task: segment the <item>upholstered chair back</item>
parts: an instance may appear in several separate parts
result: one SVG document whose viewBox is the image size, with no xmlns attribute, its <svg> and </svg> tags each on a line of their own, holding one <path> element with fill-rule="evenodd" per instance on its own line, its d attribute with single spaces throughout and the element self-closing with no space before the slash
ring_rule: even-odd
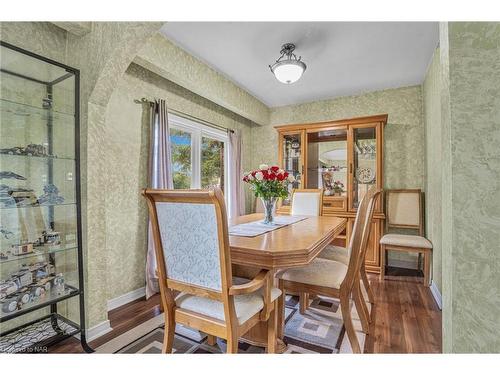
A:
<svg viewBox="0 0 500 375">
<path fill-rule="evenodd" d="M 213 191 L 191 190 L 159 190 L 147 189 L 144 193 L 148 201 L 155 240 L 155 248 L 158 266 L 163 273 L 169 288 L 184 291 L 198 288 L 215 292 L 221 292 L 232 285 L 222 285 L 228 283 L 230 279 L 230 254 L 228 250 L 228 238 L 227 221 L 224 200 L 219 189 Z"/>
<path fill-rule="evenodd" d="M 261 198 L 256 198 L 255 203 L 255 213 L 264 213 L 265 211 L 264 206 L 262 202 Z"/>
<path fill-rule="evenodd" d="M 419 230 L 419 235 L 423 234 L 422 198 L 422 193 L 420 189 L 409 189 L 405 190 L 387 190 L 385 194 L 386 202 L 386 219 L 387 227 L 404 228 L 415 229 Z"/>
<path fill-rule="evenodd" d="M 321 216 L 322 212 L 322 201 L 323 193 L 322 189 L 295 189 L 292 196 L 291 215 Z"/>
<path fill-rule="evenodd" d="M 351 289 L 357 274 L 358 276 L 368 247 L 368 241 L 372 225 L 372 221 L 376 202 L 382 191 L 380 188 L 373 187 L 365 194 L 358 207 L 356 217 L 353 228 L 348 247 L 349 261 L 347 274 L 344 281 L 350 284 L 349 287 Z"/>
</svg>

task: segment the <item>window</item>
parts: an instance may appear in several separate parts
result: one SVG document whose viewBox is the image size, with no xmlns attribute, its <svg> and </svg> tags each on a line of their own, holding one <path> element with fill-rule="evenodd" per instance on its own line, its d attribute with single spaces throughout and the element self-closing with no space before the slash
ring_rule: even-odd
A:
<svg viewBox="0 0 500 375">
<path fill-rule="evenodd" d="M 221 188 L 224 193 L 227 189 L 227 146 L 228 136 L 226 132 L 209 127 L 201 123 L 172 114 L 169 114 L 170 135 L 172 158 L 173 180 L 175 189 L 181 189 L 200 188 L 205 189 L 217 186 Z"/>
</svg>

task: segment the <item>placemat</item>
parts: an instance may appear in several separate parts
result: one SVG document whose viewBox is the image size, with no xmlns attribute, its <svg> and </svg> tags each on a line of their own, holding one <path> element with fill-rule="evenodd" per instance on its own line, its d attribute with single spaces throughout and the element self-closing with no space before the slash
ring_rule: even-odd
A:
<svg viewBox="0 0 500 375">
<path fill-rule="evenodd" d="M 251 222 L 240 224 L 234 225 L 229 228 L 229 235 L 248 237 L 254 237 L 286 226 L 306 219 L 306 216 L 298 216 L 285 215 L 281 216 L 276 216 L 273 224 L 264 224 L 263 219 Z"/>
</svg>

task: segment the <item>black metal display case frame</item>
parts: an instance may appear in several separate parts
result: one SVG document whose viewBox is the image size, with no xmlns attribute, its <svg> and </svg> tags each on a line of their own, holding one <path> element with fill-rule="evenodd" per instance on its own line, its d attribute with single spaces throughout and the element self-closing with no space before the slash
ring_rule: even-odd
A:
<svg viewBox="0 0 500 375">
<path fill-rule="evenodd" d="M 0 343 L 8 343 L 7 349 L 2 352 L 15 352 L 34 353 L 43 352 L 45 348 L 75 335 L 79 334 L 82 348 L 87 352 L 93 352 L 86 340 L 85 315 L 84 272 L 82 237 L 81 206 L 80 142 L 80 71 L 77 69 L 2 41 L 0 41 L 1 46 L 64 69 L 68 73 L 50 82 L 47 82 L 21 74 L 2 69 L 0 70 L 4 73 L 45 85 L 48 97 L 52 96 L 52 87 L 70 77 L 74 77 L 75 92 L 74 97 L 74 136 L 76 217 L 78 282 L 78 286 L 66 286 L 70 292 L 65 295 L 42 302 L 0 318 L 0 323 L 17 318 L 28 313 L 50 306 L 50 314 L 30 321 L 7 331 L 0 333 Z M 79 323 L 73 322 L 58 313 L 58 303 L 71 298 L 79 298 Z M 52 116 L 48 116 L 47 123 L 49 141 L 49 154 L 51 154 L 52 140 Z M 52 179 L 53 167 L 53 160 L 48 158 L 49 183 Z M 53 216 L 53 208 L 49 207 L 49 216 Z M 48 253 L 51 258 L 54 254 Z"/>
</svg>

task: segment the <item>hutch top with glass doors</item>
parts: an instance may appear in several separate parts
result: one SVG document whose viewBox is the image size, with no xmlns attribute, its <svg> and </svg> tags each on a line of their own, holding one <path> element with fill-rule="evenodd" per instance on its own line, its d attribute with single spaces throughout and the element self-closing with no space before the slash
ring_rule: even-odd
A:
<svg viewBox="0 0 500 375">
<path fill-rule="evenodd" d="M 85 341 L 85 323 L 83 283 L 83 261 L 81 235 L 80 181 L 79 162 L 79 71 L 75 69 L 1 41 L 0 107 L 0 352 L 45 352 L 50 345 L 79 333 L 83 348 L 91 352 Z"/>
<path fill-rule="evenodd" d="M 323 215 L 343 217 L 348 219 L 346 230 L 339 238 L 343 247 L 349 239 L 358 206 L 364 195 L 373 186 L 383 188 L 383 147 L 384 127 L 389 117 L 385 114 L 374 116 L 306 124 L 281 125 L 275 127 L 279 134 L 279 165 L 295 177 L 295 182 L 289 186 L 290 192 L 294 189 L 308 189 L 319 188 L 323 189 Z M 384 217 L 382 202 L 378 201 L 376 207 L 366 260 L 366 270 L 374 272 L 380 272 L 379 244 Z M 290 199 L 282 201 L 279 212 L 288 213 L 290 206 Z"/>
</svg>

